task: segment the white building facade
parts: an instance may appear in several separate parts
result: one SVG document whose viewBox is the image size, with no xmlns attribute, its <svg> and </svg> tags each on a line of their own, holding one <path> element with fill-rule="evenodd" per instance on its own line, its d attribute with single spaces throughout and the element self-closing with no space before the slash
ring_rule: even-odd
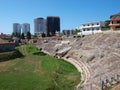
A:
<svg viewBox="0 0 120 90">
<path fill-rule="evenodd" d="M 21 24 L 17 23 L 13 23 L 13 32 L 15 35 L 18 34 L 20 35 L 21 33 Z"/>
<path fill-rule="evenodd" d="M 38 18 L 34 19 L 34 33 L 35 35 L 39 35 L 44 32 L 45 34 L 46 32 L 46 20 L 43 18 Z"/>
<path fill-rule="evenodd" d="M 100 21 L 101 22 L 95 22 L 85 23 L 80 26 L 81 27 L 76 28 L 81 30 L 82 31 L 77 34 L 79 34 L 86 35 L 98 33 L 102 32 L 102 26 L 104 26 L 104 22 Z"/>
<path fill-rule="evenodd" d="M 27 32 L 30 32 L 30 24 L 28 23 L 23 23 L 22 26 L 22 33 L 27 34 Z"/>
</svg>

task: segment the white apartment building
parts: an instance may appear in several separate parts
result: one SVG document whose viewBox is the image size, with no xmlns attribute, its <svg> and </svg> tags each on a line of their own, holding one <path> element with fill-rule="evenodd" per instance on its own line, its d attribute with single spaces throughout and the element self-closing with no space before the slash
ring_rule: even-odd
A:
<svg viewBox="0 0 120 90">
<path fill-rule="evenodd" d="M 20 35 L 21 33 L 21 24 L 17 23 L 13 23 L 13 32 L 15 35 L 18 34 Z"/>
<path fill-rule="evenodd" d="M 22 33 L 27 34 L 27 32 L 30 32 L 30 24 L 26 23 L 23 23 L 22 26 Z"/>
<path fill-rule="evenodd" d="M 102 28 L 103 25 L 104 27 L 104 22 L 100 21 L 101 22 L 91 22 L 82 24 L 81 26 L 76 29 L 80 29 L 82 31 L 77 34 L 79 34 L 86 35 L 98 33 L 102 32 L 101 28 Z"/>
<path fill-rule="evenodd" d="M 34 33 L 35 35 L 39 35 L 44 32 L 45 34 L 46 32 L 46 20 L 43 18 L 38 18 L 34 19 Z"/>
</svg>

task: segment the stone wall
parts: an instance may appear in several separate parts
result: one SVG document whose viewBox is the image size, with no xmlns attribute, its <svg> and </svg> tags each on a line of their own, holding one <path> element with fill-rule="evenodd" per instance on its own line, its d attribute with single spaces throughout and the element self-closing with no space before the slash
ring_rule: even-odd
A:
<svg viewBox="0 0 120 90">
<path fill-rule="evenodd" d="M 0 44 L 0 54 L 2 52 L 13 51 L 15 48 L 15 43 L 3 43 L 5 44 Z"/>
</svg>

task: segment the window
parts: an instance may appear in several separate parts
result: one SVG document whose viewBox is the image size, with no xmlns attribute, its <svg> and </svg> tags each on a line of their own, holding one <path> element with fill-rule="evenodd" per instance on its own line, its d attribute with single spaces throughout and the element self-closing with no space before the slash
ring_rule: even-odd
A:
<svg viewBox="0 0 120 90">
<path fill-rule="evenodd" d="M 117 24 L 120 24 L 120 21 L 117 21 Z"/>
<path fill-rule="evenodd" d="M 85 26 L 84 24 L 83 26 Z"/>
<path fill-rule="evenodd" d="M 85 29 L 82 30 L 85 31 Z"/>
<path fill-rule="evenodd" d="M 87 29 L 88 32 L 90 29 Z"/>
<path fill-rule="evenodd" d="M 113 24 L 113 21 L 110 22 Z"/>
<path fill-rule="evenodd" d="M 95 24 L 98 25 L 99 25 L 99 23 Z"/>
<path fill-rule="evenodd" d="M 96 30 L 99 30 L 99 28 L 96 28 Z"/>
</svg>

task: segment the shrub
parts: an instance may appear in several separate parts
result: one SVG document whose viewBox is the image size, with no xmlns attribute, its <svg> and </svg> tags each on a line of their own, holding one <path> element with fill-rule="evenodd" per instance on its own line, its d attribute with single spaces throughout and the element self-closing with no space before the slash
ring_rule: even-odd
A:
<svg viewBox="0 0 120 90">
<path fill-rule="evenodd" d="M 17 50 L 9 52 L 0 53 L 0 63 L 2 61 L 6 61 L 12 59 L 18 58 L 24 56 Z"/>
<path fill-rule="evenodd" d="M 36 52 L 32 54 L 35 55 L 45 56 L 46 54 L 42 52 Z"/>
<path fill-rule="evenodd" d="M 39 51 L 39 49 L 33 45 L 25 45 L 23 46 L 17 47 L 17 51 L 18 50 L 24 55 L 28 55 L 36 53 L 40 52 Z"/>
</svg>

